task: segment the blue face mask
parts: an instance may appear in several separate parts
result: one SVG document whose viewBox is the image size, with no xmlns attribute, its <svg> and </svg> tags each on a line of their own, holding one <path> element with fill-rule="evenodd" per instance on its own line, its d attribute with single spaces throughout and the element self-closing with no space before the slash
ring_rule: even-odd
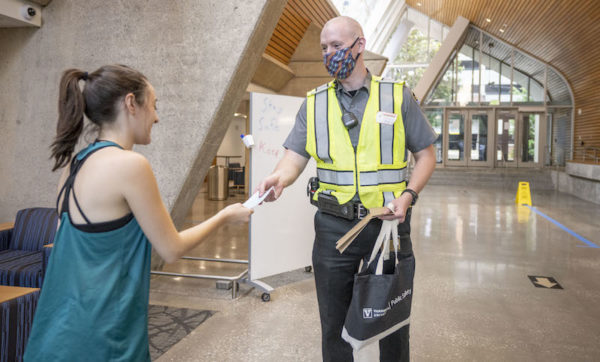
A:
<svg viewBox="0 0 600 362">
<path fill-rule="evenodd" d="M 360 53 L 353 59 L 351 50 L 360 38 L 359 36 L 352 44 L 351 46 L 337 51 L 326 54 L 322 57 L 326 68 L 328 72 L 331 76 L 341 80 L 345 79 L 350 76 L 356 64 L 356 61 L 360 55 Z"/>
</svg>

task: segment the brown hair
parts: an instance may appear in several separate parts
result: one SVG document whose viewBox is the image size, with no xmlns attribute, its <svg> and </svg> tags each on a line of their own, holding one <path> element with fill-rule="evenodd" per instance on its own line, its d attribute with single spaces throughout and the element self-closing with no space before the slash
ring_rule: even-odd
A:
<svg viewBox="0 0 600 362">
<path fill-rule="evenodd" d="M 64 72 L 60 81 L 59 92 L 57 134 L 51 146 L 51 157 L 56 160 L 52 171 L 65 166 L 71 160 L 72 154 L 83 129 L 84 123 L 84 114 L 92 122 L 101 128 L 102 124 L 113 122 L 118 114 L 117 103 L 120 99 L 129 93 L 134 93 L 137 104 L 144 105 L 148 83 L 147 78 L 140 72 L 123 65 L 106 65 L 89 74 L 78 69 L 69 69 Z M 79 80 L 85 81 L 84 90 L 80 91 Z"/>
</svg>

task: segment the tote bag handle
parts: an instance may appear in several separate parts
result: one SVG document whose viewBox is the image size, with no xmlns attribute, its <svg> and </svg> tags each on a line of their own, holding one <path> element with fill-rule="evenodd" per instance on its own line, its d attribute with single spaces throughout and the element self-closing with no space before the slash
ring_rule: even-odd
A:
<svg viewBox="0 0 600 362">
<path fill-rule="evenodd" d="M 389 251 L 389 241 L 391 237 L 394 246 L 395 264 L 398 265 L 398 253 L 400 249 L 397 227 L 399 223 L 398 218 L 393 220 L 383 220 L 379 235 L 378 236 L 369 259 L 365 267 L 368 268 L 371 263 L 375 260 L 378 251 L 382 249 L 381 253 L 378 260 L 376 268 L 376 275 L 381 275 L 383 271 L 383 262 L 388 259 Z M 359 269 L 360 271 L 362 268 L 362 263 Z"/>
</svg>

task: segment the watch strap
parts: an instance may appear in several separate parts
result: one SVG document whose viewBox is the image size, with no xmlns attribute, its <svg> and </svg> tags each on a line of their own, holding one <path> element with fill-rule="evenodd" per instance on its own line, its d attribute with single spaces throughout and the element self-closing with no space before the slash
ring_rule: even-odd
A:
<svg viewBox="0 0 600 362">
<path fill-rule="evenodd" d="M 405 193 L 410 193 L 412 198 L 411 205 L 412 206 L 414 206 L 416 204 L 418 197 L 418 195 L 414 190 L 407 188 L 406 189 L 402 191 L 401 195 Z"/>
</svg>

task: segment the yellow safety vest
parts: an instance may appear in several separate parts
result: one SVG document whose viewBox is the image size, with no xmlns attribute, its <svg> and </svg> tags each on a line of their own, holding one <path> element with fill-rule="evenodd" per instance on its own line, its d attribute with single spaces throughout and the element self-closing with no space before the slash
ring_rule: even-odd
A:
<svg viewBox="0 0 600 362">
<path fill-rule="evenodd" d="M 370 93 L 363 116 L 357 148 L 355 153 L 348 132 L 341 119 L 342 114 L 335 91 L 335 85 L 333 81 L 307 92 L 307 136 L 306 151 L 317 161 L 317 175 L 319 179 L 319 188 L 314 196 L 315 201 L 321 191 L 334 195 L 340 204 L 350 201 L 357 191 L 363 205 L 368 208 L 383 206 L 399 196 L 406 187 L 407 167 L 407 156 L 405 146 L 405 133 L 401 109 L 403 94 L 403 83 L 385 80 L 380 77 L 372 76 Z M 396 121 L 392 124 L 377 122 L 378 112 L 396 113 Z"/>
</svg>

